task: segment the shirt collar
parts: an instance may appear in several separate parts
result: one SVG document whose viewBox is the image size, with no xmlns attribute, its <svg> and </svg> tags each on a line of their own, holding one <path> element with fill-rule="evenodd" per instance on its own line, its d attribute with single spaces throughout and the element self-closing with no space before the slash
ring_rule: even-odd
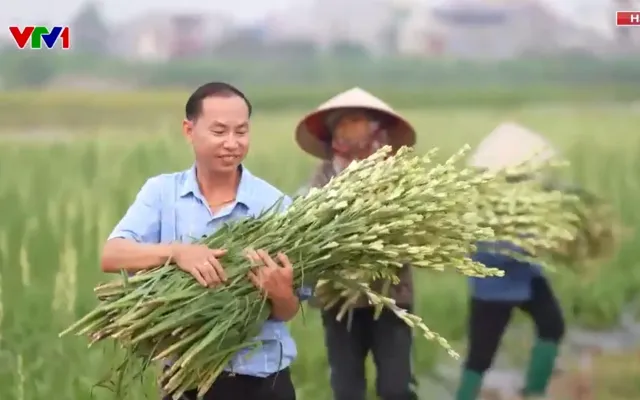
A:
<svg viewBox="0 0 640 400">
<path fill-rule="evenodd" d="M 254 184 L 255 178 L 246 167 L 240 165 L 241 176 L 236 196 L 236 202 L 242 204 L 251 209 L 256 207 L 256 201 L 257 197 L 254 193 Z M 191 194 L 205 201 L 199 187 L 196 176 L 196 167 L 194 163 L 191 168 L 187 170 L 185 179 L 182 183 L 179 192 L 180 197 L 184 197 Z"/>
</svg>

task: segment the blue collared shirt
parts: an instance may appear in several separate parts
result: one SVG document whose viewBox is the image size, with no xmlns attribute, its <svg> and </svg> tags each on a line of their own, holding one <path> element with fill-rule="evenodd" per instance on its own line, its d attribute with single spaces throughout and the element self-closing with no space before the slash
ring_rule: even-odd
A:
<svg viewBox="0 0 640 400">
<path fill-rule="evenodd" d="M 542 276 L 542 271 L 540 266 L 536 264 L 521 261 L 507 255 L 496 253 L 501 248 L 521 252 L 523 251 L 511 243 L 505 242 L 497 242 L 495 243 L 479 243 L 477 252 L 472 255 L 472 259 L 483 264 L 488 267 L 502 269 L 505 273 L 503 277 L 469 278 L 472 297 L 482 300 L 493 301 L 512 301 L 519 302 L 531 299 L 531 283 L 532 279 Z"/>
<path fill-rule="evenodd" d="M 263 180 L 251 174 L 246 168 L 242 168 L 242 173 L 235 202 L 213 214 L 199 188 L 194 165 L 190 170 L 152 177 L 143 185 L 134 202 L 108 238 L 125 238 L 141 243 L 154 243 L 191 242 L 196 238 L 211 234 L 221 227 L 225 222 L 245 216 L 254 216 L 269 208 L 282 198 L 283 210 L 291 203 L 290 198 L 274 187 Z M 285 323 L 277 320 L 267 320 L 257 338 L 263 342 L 262 347 L 247 358 L 247 353 L 251 350 L 241 350 L 234 358 L 226 370 L 245 375 L 265 377 L 289 366 L 297 355 L 297 349 Z M 301 299 L 309 298 L 310 293 L 306 289 L 298 292 Z"/>
</svg>

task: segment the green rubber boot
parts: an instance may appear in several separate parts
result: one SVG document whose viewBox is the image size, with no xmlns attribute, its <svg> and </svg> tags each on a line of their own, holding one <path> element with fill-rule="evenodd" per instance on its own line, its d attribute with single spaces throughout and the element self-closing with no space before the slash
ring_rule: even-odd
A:
<svg viewBox="0 0 640 400">
<path fill-rule="evenodd" d="M 479 394 L 482 384 L 483 376 L 476 372 L 468 370 L 464 370 L 462 376 L 455 399 L 458 400 L 476 400 Z"/>
<path fill-rule="evenodd" d="M 526 398 L 544 397 L 546 393 L 547 387 L 554 371 L 555 363 L 559 350 L 557 343 L 547 341 L 539 339 L 533 347 L 526 377 L 525 387 L 523 393 Z"/>
</svg>

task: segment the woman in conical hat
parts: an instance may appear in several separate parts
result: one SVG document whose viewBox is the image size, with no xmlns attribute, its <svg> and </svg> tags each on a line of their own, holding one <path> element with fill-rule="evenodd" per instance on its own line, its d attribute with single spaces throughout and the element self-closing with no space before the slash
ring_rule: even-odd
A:
<svg viewBox="0 0 640 400">
<path fill-rule="evenodd" d="M 369 150 L 358 147 L 362 144 L 379 145 L 383 142 L 397 149 L 403 146 L 414 146 L 416 138 L 414 128 L 388 105 L 378 98 L 359 88 L 354 88 L 337 95 L 322 104 L 315 110 L 303 118 L 297 126 L 295 134 L 296 140 L 301 149 L 313 156 L 325 160 L 330 160 L 337 155 L 346 159 L 350 158 L 356 159 L 359 154 L 350 154 L 355 151 L 365 154 Z M 367 117 L 372 129 L 361 129 L 357 126 L 365 121 L 362 117 Z M 347 120 L 341 117 L 352 115 L 352 120 L 349 124 L 344 122 L 337 132 L 339 122 Z"/>
<path fill-rule="evenodd" d="M 467 356 L 456 400 L 474 400 L 479 397 L 483 376 L 491 365 L 504 332 L 515 309 L 520 309 L 531 317 L 535 325 L 537 338 L 531 353 L 522 396 L 526 398 L 538 398 L 544 396 L 553 372 L 559 345 L 565 333 L 565 323 L 559 304 L 548 281 L 543 276 L 540 266 L 516 260 L 506 255 L 498 254 L 495 250 L 500 247 L 518 251 L 511 243 L 485 243 L 478 246 L 479 250 L 473 255 L 473 259 L 490 267 L 500 268 L 505 271 L 504 277 L 470 278 L 471 294 L 469 318 L 469 340 Z M 494 171 L 518 166 L 526 162 L 545 162 L 559 155 L 544 137 L 514 123 L 506 123 L 499 126 L 482 141 L 470 158 L 471 166 Z"/>
<path fill-rule="evenodd" d="M 338 322 L 337 312 L 342 304 L 321 312 L 331 373 L 330 378 L 335 400 L 366 400 L 365 361 L 368 353 L 372 352 L 377 371 L 376 387 L 379 397 L 384 400 L 416 400 L 417 396 L 413 390 L 414 385 L 411 368 L 412 333 L 410 328 L 391 312 L 385 309 L 376 321 L 373 309 L 364 298 L 355 304 L 350 316 Z M 338 174 L 354 160 L 366 158 L 383 145 L 390 145 L 396 150 L 403 146 L 413 146 L 415 142 L 415 131 L 408 122 L 381 100 L 361 89 L 355 88 L 334 97 L 302 119 L 295 132 L 297 142 L 304 151 L 322 160 L 310 181 L 301 191 L 326 185 L 332 177 Z M 388 294 L 395 299 L 398 305 L 410 311 L 413 307 L 413 286 L 410 267 L 406 266 L 399 272 L 400 283 L 391 287 Z M 373 288 L 380 289 L 375 282 Z"/>
</svg>

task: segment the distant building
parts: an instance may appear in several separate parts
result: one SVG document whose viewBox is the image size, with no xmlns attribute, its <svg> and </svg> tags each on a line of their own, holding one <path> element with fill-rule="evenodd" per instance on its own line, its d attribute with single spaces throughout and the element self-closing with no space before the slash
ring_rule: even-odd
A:
<svg viewBox="0 0 640 400">
<path fill-rule="evenodd" d="M 316 36 L 315 17 L 310 6 L 303 4 L 304 5 L 293 6 L 289 9 L 269 15 L 261 24 L 261 38 L 267 43 L 271 43 L 288 42 L 296 40 L 307 40 L 315 42 Z"/>
<path fill-rule="evenodd" d="M 616 41 L 619 47 L 621 53 L 634 54 L 640 54 L 640 30 L 636 27 L 613 27 L 614 35 Z M 636 10 L 640 10 L 640 0 L 618 0 L 614 2 L 616 10 L 621 11 Z M 611 24 L 613 26 L 613 20 Z"/>
<path fill-rule="evenodd" d="M 219 15 L 195 14 L 174 14 L 159 12 L 155 12 L 142 15 L 127 22 L 115 30 L 116 34 L 111 51 L 122 58 L 133 60 L 155 62 L 164 62 L 169 60 L 202 55 L 221 42 L 234 27 L 233 20 Z"/>
<path fill-rule="evenodd" d="M 385 54 L 388 46 L 385 36 L 394 20 L 393 5 L 384 0 L 352 0 L 348 1 L 334 0 L 317 0 L 311 4 L 306 4 L 272 15 L 266 22 L 266 31 L 265 40 L 269 43 L 300 41 L 308 41 L 313 43 L 321 49 L 328 49 L 337 44 L 345 42 L 362 46 L 373 54 Z"/>
<path fill-rule="evenodd" d="M 445 6 L 431 7 L 415 7 L 402 29 L 398 38 L 398 46 L 400 53 L 410 56 L 427 57 L 438 57 L 443 56 L 458 59 L 481 60 L 504 60 L 516 58 L 526 54 L 556 54 L 569 50 L 597 54 L 601 53 L 613 44 L 610 39 L 593 30 L 576 25 L 560 17 L 536 0 L 521 0 L 509 2 L 469 0 L 465 1 L 453 1 Z"/>
</svg>

